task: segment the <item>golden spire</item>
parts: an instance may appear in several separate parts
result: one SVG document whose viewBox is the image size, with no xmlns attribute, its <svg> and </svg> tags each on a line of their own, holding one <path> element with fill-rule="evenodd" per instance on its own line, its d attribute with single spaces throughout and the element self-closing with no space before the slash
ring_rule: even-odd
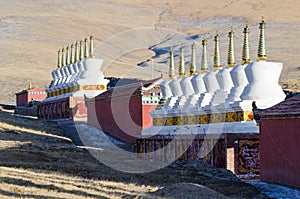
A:
<svg viewBox="0 0 300 199">
<path fill-rule="evenodd" d="M 90 58 L 94 58 L 95 57 L 94 54 L 94 37 L 92 36 L 90 36 Z"/>
<path fill-rule="evenodd" d="M 249 29 L 248 24 L 247 22 L 243 32 L 244 34 L 244 41 L 243 45 L 242 58 L 242 64 L 244 65 L 246 65 L 251 62 L 250 61 L 249 44 L 249 39 L 248 41 Z"/>
<path fill-rule="evenodd" d="M 84 58 L 84 51 L 83 40 L 81 40 L 80 43 L 80 60 L 83 60 Z"/>
<path fill-rule="evenodd" d="M 32 89 L 33 87 L 32 81 L 30 80 L 29 82 L 28 89 Z"/>
<path fill-rule="evenodd" d="M 233 38 L 234 34 L 234 33 L 232 26 L 228 36 L 229 37 L 229 41 L 228 56 L 228 67 L 231 68 L 235 66 L 235 61 L 234 46 Z"/>
<path fill-rule="evenodd" d="M 62 67 L 65 66 L 66 62 L 65 55 L 65 49 L 63 46 L 62 53 L 62 65 L 61 63 Z"/>
<path fill-rule="evenodd" d="M 219 70 L 221 67 L 220 55 L 219 42 L 219 35 L 217 30 L 216 33 L 216 34 L 214 38 L 215 43 L 214 58 L 214 70 Z"/>
<path fill-rule="evenodd" d="M 267 59 L 265 44 L 265 32 L 264 34 L 265 26 L 264 18 L 263 16 L 259 27 L 260 29 L 259 48 L 258 46 L 258 61 L 266 61 Z"/>
<path fill-rule="evenodd" d="M 66 65 L 69 65 L 70 63 L 70 58 L 69 45 L 66 47 Z"/>
<path fill-rule="evenodd" d="M 70 61 L 72 65 L 75 61 L 74 56 L 74 43 L 72 43 L 71 46 L 70 57 Z"/>
<path fill-rule="evenodd" d="M 78 62 L 79 60 L 79 48 L 78 41 L 76 41 L 75 46 L 75 62 Z"/>
<path fill-rule="evenodd" d="M 87 36 L 84 40 L 85 45 L 84 50 L 84 58 L 88 58 L 89 56 L 88 43 L 88 39 Z"/>
<path fill-rule="evenodd" d="M 169 73 L 169 79 L 175 79 L 175 74 L 174 59 L 173 50 L 171 47 L 170 54 L 170 58 Z"/>
<path fill-rule="evenodd" d="M 208 71 L 208 67 L 207 56 L 207 42 L 206 37 L 205 35 L 202 41 L 202 56 L 201 65 L 200 67 L 202 72 L 204 73 Z"/>
<path fill-rule="evenodd" d="M 191 47 L 192 50 L 191 55 L 190 70 L 190 76 L 192 76 L 196 74 L 197 73 L 196 68 L 196 61 L 195 52 L 195 48 L 196 46 L 194 41 Z"/>
<path fill-rule="evenodd" d="M 184 50 L 182 46 L 180 48 L 180 57 L 179 68 L 179 72 L 178 70 L 179 74 L 179 78 L 185 77 L 185 69 L 184 54 Z"/>
<path fill-rule="evenodd" d="M 57 64 L 57 68 L 60 68 L 61 66 L 61 51 L 59 48 L 58 53 L 58 57 Z"/>
</svg>

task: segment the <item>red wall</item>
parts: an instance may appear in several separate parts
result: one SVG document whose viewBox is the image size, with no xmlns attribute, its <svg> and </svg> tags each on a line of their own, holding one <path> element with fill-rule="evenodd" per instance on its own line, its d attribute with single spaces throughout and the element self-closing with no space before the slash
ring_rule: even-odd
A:
<svg viewBox="0 0 300 199">
<path fill-rule="evenodd" d="M 267 181 L 277 182 L 294 186 L 300 187 L 300 142 L 300 118 L 282 119 L 263 119 L 262 117 L 260 127 L 260 144 L 261 166 L 260 168 L 261 172 L 261 179 Z"/>
<path fill-rule="evenodd" d="M 157 105 L 142 105 L 142 99 L 140 95 L 136 95 L 131 97 L 129 101 L 126 97 L 115 99 L 113 101 L 107 100 L 102 100 L 95 103 L 90 103 L 88 106 L 88 124 L 101 128 L 106 132 L 112 135 L 128 142 L 135 142 L 137 137 L 140 137 L 142 130 L 151 126 L 152 126 L 152 119 L 149 112 L 155 109 Z"/>
<path fill-rule="evenodd" d="M 28 90 L 24 90 L 18 93 L 16 93 L 16 102 L 17 106 L 26 106 L 32 99 L 34 100 L 41 101 L 45 99 L 46 99 L 47 95 L 46 93 L 44 94 L 32 94 L 32 92 L 45 92 L 45 89 L 39 88 L 40 87 L 36 87 Z"/>
<path fill-rule="evenodd" d="M 26 106 L 28 102 L 28 93 L 26 92 L 18 94 L 16 96 L 16 102 L 17 106 Z"/>
<path fill-rule="evenodd" d="M 28 101 L 31 101 L 33 99 L 34 100 L 41 101 L 47 98 L 45 97 L 48 95 L 44 94 L 28 94 Z"/>
<path fill-rule="evenodd" d="M 27 91 L 29 92 L 28 95 L 28 101 L 31 101 L 32 99 L 34 100 L 41 101 L 45 99 L 46 99 L 47 95 L 46 93 L 42 94 L 34 94 L 31 92 L 45 92 L 45 89 L 37 87 L 33 88 Z"/>
<path fill-rule="evenodd" d="M 149 113 L 157 107 L 157 105 L 152 105 L 148 104 L 150 105 L 142 105 L 142 110 L 143 114 L 142 121 L 142 125 L 143 129 L 145 129 L 151 126 L 152 126 L 153 123 L 152 118 Z"/>
<path fill-rule="evenodd" d="M 137 136 L 138 138 L 141 134 L 143 124 L 142 123 L 142 105 L 141 96 L 134 96 L 129 99 L 125 97 L 112 100 L 114 101 L 108 100 L 102 100 L 95 103 L 88 103 L 88 123 L 94 126 L 102 128 L 105 132 L 109 133 L 114 136 L 126 141 L 131 142 L 135 142 Z"/>
</svg>

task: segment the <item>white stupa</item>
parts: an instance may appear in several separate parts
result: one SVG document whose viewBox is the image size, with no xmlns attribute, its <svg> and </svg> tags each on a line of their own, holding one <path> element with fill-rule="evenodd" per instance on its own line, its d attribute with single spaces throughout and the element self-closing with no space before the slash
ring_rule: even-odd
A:
<svg viewBox="0 0 300 199">
<path fill-rule="evenodd" d="M 267 58 L 265 44 L 265 36 L 264 32 L 265 28 L 265 23 L 263 17 L 260 26 L 260 34 L 258 52 L 258 61 L 249 63 L 245 68 L 245 72 L 249 83 L 244 89 L 240 97 L 241 101 L 233 103 L 232 107 L 236 110 L 252 110 L 252 104 L 254 100 L 257 107 L 263 109 L 268 108 L 284 100 L 286 96 L 278 83 L 279 78 L 283 67 L 283 63 L 267 62 Z"/>
<path fill-rule="evenodd" d="M 191 67 L 190 78 L 183 76 L 182 67 L 179 68 L 179 79 L 175 79 L 174 74 L 173 57 L 171 56 L 169 75 L 171 80 L 167 81 L 170 89 L 166 95 L 169 96 L 164 106 L 158 108 L 150 113 L 153 118 L 154 126 L 144 130 L 142 134 L 148 136 L 158 133 L 162 135 L 179 134 L 193 134 L 204 133 L 198 128 L 204 128 L 213 129 L 210 133 L 241 133 L 245 132 L 250 133 L 258 133 L 259 129 L 253 120 L 252 109 L 252 105 L 255 100 L 257 107 L 262 109 L 270 107 L 284 100 L 285 95 L 282 89 L 278 84 L 278 80 L 283 66 L 282 63 L 267 62 L 266 57 L 264 30 L 265 26 L 263 18 L 260 27 L 260 33 L 258 53 L 258 62 L 250 62 L 248 38 L 249 29 L 247 24 L 244 30 L 244 39 L 242 59 L 242 63 L 235 66 L 233 36 L 233 31 L 229 31 L 228 67 L 221 69 L 220 55 L 219 50 L 219 37 L 217 32 L 215 39 L 214 70 L 208 70 L 206 46 L 207 42 L 205 38 L 202 41 L 203 49 L 201 66 L 202 74 L 196 74 L 195 70 Z M 194 61 L 193 49 L 192 52 L 191 66 Z M 183 56 L 182 54 L 180 62 Z"/>
<path fill-rule="evenodd" d="M 192 86 L 192 90 L 190 89 L 192 91 L 189 95 L 187 100 L 182 109 L 182 112 L 186 113 L 188 115 L 189 112 L 192 112 L 193 108 L 195 112 L 197 102 L 200 97 L 202 97 L 203 93 L 206 92 L 206 88 L 204 83 L 203 78 L 201 73 L 197 73 L 196 64 L 196 58 L 195 51 L 196 53 L 195 46 L 196 48 L 194 41 L 192 45 L 192 50 L 190 68 L 190 75 L 189 80 Z M 206 72 L 207 71 L 207 67 L 206 69 L 202 69 Z"/>
<path fill-rule="evenodd" d="M 170 54 L 169 74 L 169 80 L 168 82 L 170 90 L 172 93 L 172 94 L 167 100 L 165 104 L 162 108 L 165 110 L 172 110 L 180 95 L 181 97 L 183 93 L 181 89 L 180 80 L 176 79 L 175 76 L 174 58 L 173 49 L 171 49 Z"/>
<path fill-rule="evenodd" d="M 242 64 L 240 64 L 236 66 L 231 70 L 230 74 L 234 85 L 230 91 L 228 98 L 226 101 L 227 102 L 226 107 L 230 106 L 233 102 L 241 100 L 240 96 L 247 85 L 248 84 L 248 80 L 244 69 L 250 62 L 249 42 L 248 38 L 249 30 L 248 24 L 246 24 L 246 26 L 243 31 L 244 35 L 243 49 L 242 54 Z"/>
<path fill-rule="evenodd" d="M 192 77 L 186 77 L 185 69 L 185 65 L 183 48 L 182 46 L 180 49 L 180 53 L 179 72 L 179 78 L 182 78 L 178 80 L 180 83 L 182 94 L 178 99 L 174 106 L 175 111 L 182 113 L 182 111 L 185 111 L 184 108 L 190 97 L 190 96 L 194 94 L 194 91 L 193 86 L 191 81 Z M 195 71 L 195 69 L 192 69 L 192 71 Z"/>
<path fill-rule="evenodd" d="M 161 94 L 162 99 L 167 99 L 171 97 L 172 96 L 172 92 L 170 86 L 169 87 L 169 82 L 168 80 L 164 80 L 166 81 L 162 81 L 160 84 Z"/>
<path fill-rule="evenodd" d="M 52 71 L 52 83 L 49 88 L 46 89 L 48 96 L 45 101 L 51 101 L 68 97 L 81 97 L 85 96 L 89 97 L 93 97 L 98 95 L 106 90 L 106 87 L 109 82 L 104 76 L 100 69 L 103 62 L 103 60 L 94 58 L 93 47 L 93 36 L 90 37 L 90 48 L 88 45 L 88 38 L 85 37 L 84 44 L 82 40 L 79 45 L 76 41 L 74 50 L 74 44 L 72 44 L 70 49 L 69 46 L 58 51 L 58 68 Z"/>
<path fill-rule="evenodd" d="M 214 64 L 214 68 L 213 70 L 209 70 L 208 72 L 204 74 L 203 79 L 206 87 L 206 91 L 203 96 L 201 96 L 198 100 L 198 110 L 202 110 L 207 109 L 205 110 L 210 110 L 212 106 L 212 101 L 213 97 L 220 88 L 220 86 L 216 76 L 217 74 L 217 70 L 221 68 L 220 60 L 219 45 L 219 39 L 218 32 L 217 32 L 214 40 L 215 42 Z M 207 41 L 205 37 L 202 41 L 203 49 L 201 67 L 202 72 L 203 71 L 207 71 L 208 69 L 207 56 L 207 49 L 206 51 Z"/>
<path fill-rule="evenodd" d="M 228 50 L 227 67 L 220 69 L 216 75 L 220 88 L 216 93 L 213 98 L 211 102 L 212 108 L 211 106 L 211 111 L 222 112 L 226 112 L 226 109 L 228 109 L 228 103 L 227 99 L 230 92 L 230 91 L 234 85 L 230 74 L 232 70 L 232 69 L 235 65 L 235 58 L 234 43 L 233 39 L 234 33 L 232 27 L 228 35 L 229 39 L 229 46 Z"/>
</svg>

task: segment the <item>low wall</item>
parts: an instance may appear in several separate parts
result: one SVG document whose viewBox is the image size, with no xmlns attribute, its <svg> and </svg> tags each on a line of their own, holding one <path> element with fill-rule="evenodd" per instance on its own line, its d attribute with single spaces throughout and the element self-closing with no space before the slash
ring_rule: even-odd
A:
<svg viewBox="0 0 300 199">
<path fill-rule="evenodd" d="M 29 116 L 37 117 L 37 106 L 28 107 L 24 106 L 17 106 L 16 108 L 15 106 L 14 114 Z"/>
<path fill-rule="evenodd" d="M 180 160 L 200 160 L 214 166 L 221 168 L 226 168 L 226 163 L 225 140 L 223 139 L 214 140 L 212 139 L 207 140 L 199 139 L 190 140 L 188 139 L 178 139 L 174 140 L 164 139 L 137 139 L 137 152 L 140 158 L 152 160 L 158 160 L 164 162 L 173 161 L 177 159 Z"/>
<path fill-rule="evenodd" d="M 260 151 L 259 134 L 255 133 L 245 133 L 239 134 L 230 133 L 226 134 L 222 134 L 218 137 L 214 138 L 210 138 L 201 134 L 195 135 L 193 139 L 190 135 L 168 135 L 157 135 L 150 138 L 138 139 L 137 142 L 137 152 L 139 157 L 149 160 L 155 160 L 164 162 L 168 162 L 178 160 L 200 160 L 213 166 L 230 170 L 235 174 L 242 178 L 255 178 L 259 177 L 260 171 Z"/>
<path fill-rule="evenodd" d="M 45 102 L 45 101 L 41 102 L 38 106 L 37 112 L 38 114 L 38 118 L 48 120 L 67 120 L 82 121 L 86 121 L 87 119 L 87 109 L 85 105 L 85 102 L 84 97 L 65 97 L 67 98 L 62 98 Z"/>
<path fill-rule="evenodd" d="M 11 104 L 1 104 L 0 102 L 0 108 L 7 110 L 14 110 L 16 106 Z"/>
</svg>

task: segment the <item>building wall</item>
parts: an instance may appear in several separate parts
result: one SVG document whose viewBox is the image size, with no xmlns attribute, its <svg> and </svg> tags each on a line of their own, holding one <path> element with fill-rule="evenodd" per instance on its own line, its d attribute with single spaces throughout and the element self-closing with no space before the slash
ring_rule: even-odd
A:
<svg viewBox="0 0 300 199">
<path fill-rule="evenodd" d="M 28 102 L 28 93 L 26 92 L 22 92 L 24 93 L 17 94 L 16 97 L 16 102 L 17 106 L 26 106 Z"/>
<path fill-rule="evenodd" d="M 46 102 L 41 102 L 43 103 L 38 104 L 37 110 L 37 114 L 38 118 L 48 120 L 67 119 L 71 119 L 73 116 L 72 111 L 73 111 L 71 106 L 70 105 L 70 98 L 64 98 L 60 99 Z"/>
<path fill-rule="evenodd" d="M 149 113 L 154 110 L 157 106 L 157 104 L 151 104 L 147 105 L 142 105 L 142 114 L 143 112 L 142 121 L 142 125 L 143 129 L 145 129 L 151 126 L 152 126 L 153 122 L 152 118 Z"/>
<path fill-rule="evenodd" d="M 172 162 L 176 160 L 201 160 L 208 164 L 210 164 L 219 168 L 226 168 L 226 144 L 224 139 L 213 140 L 197 139 L 190 139 L 184 138 L 178 139 L 150 138 L 145 139 L 137 139 L 137 149 L 138 157 L 143 159 L 150 160 L 157 160 L 165 162 Z"/>
<path fill-rule="evenodd" d="M 226 150 L 226 168 L 234 173 L 235 173 L 235 164 L 236 166 L 235 157 L 236 157 L 234 151 L 235 153 L 234 148 L 235 147 L 228 147 Z"/>
<path fill-rule="evenodd" d="M 32 100 L 33 99 L 34 100 L 41 101 L 45 99 L 46 99 L 47 95 L 46 93 L 44 94 L 30 94 L 29 92 L 28 96 L 27 101 L 28 99 L 28 102 Z"/>
<path fill-rule="evenodd" d="M 289 119 L 261 119 L 260 132 L 261 168 L 261 179 L 267 181 L 282 183 L 294 186 L 300 187 L 300 160 L 299 156 L 300 146 L 299 142 L 300 140 L 300 118 L 291 118 Z"/>
<path fill-rule="evenodd" d="M 40 101 L 46 99 L 47 95 L 45 91 L 46 90 L 38 87 L 35 87 L 35 88 L 27 90 L 24 90 L 18 93 L 16 93 L 16 102 L 17 106 L 26 106 L 28 103 L 29 102 L 33 100 Z"/>
<path fill-rule="evenodd" d="M 135 142 L 137 137 L 141 135 L 143 125 L 142 118 L 142 101 L 140 95 L 130 96 L 130 100 L 128 97 L 122 97 L 112 100 L 109 99 L 98 101 L 97 100 L 95 104 L 91 102 L 88 106 L 88 124 L 98 127 L 100 126 L 104 131 L 108 133 L 125 141 L 131 142 Z"/>
<path fill-rule="evenodd" d="M 25 106 L 17 106 L 16 108 L 15 106 L 14 113 L 15 114 L 29 116 L 31 116 L 36 117 L 37 115 L 37 106 L 25 107 L 27 106 L 23 107 Z"/>
<path fill-rule="evenodd" d="M 65 120 L 84 121 L 86 122 L 87 118 L 87 109 L 85 105 L 84 97 L 65 97 L 67 98 L 62 98 L 50 101 L 44 102 L 39 103 L 37 109 L 37 114 L 38 118 L 48 120 L 61 120 L 61 119 Z"/>
</svg>

